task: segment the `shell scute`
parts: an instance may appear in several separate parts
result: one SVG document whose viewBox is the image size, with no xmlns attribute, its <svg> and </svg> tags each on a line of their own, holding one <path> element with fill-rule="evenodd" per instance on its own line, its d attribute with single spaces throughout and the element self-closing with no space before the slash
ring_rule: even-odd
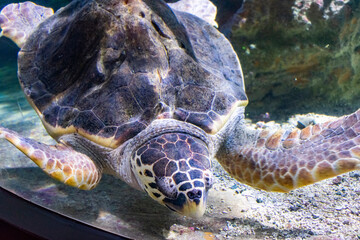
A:
<svg viewBox="0 0 360 240">
<path fill-rule="evenodd" d="M 180 93 L 177 99 L 180 107 L 189 111 L 203 112 L 207 112 L 211 107 L 212 102 L 215 94 L 213 89 L 195 85 L 187 85 L 189 86 L 184 87 Z"/>
<path fill-rule="evenodd" d="M 77 133 L 104 146 L 115 148 L 144 130 L 155 119 L 171 118 L 191 123 L 212 134 L 216 134 L 237 107 L 244 107 L 247 103 L 240 64 L 229 42 L 215 29 L 193 16 L 175 11 L 176 19 L 184 25 L 186 32 L 185 36 L 180 36 L 178 31 L 168 24 L 160 13 L 152 11 L 145 1 L 135 1 L 125 4 L 121 1 L 110 0 L 99 7 L 97 1 L 92 1 L 80 3 L 75 1 L 45 20 L 29 38 L 19 54 L 19 79 L 25 93 L 39 115 L 48 131 L 55 139 L 64 134 Z M 187 39 L 186 47 L 180 45 L 182 39 Z M 160 112 L 157 107 L 160 103 L 164 106 Z M 143 14 L 131 14 L 139 11 Z"/>
<path fill-rule="evenodd" d="M 90 134 L 96 134 L 100 132 L 103 129 L 104 125 L 102 121 L 98 119 L 92 111 L 83 111 L 79 113 L 79 114 L 74 120 L 73 125 L 74 127 L 79 128 L 86 129 L 86 131 Z"/>
</svg>

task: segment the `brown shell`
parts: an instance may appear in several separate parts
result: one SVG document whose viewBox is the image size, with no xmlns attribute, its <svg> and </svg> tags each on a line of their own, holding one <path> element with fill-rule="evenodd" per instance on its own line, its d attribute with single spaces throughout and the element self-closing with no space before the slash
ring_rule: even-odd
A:
<svg viewBox="0 0 360 240">
<path fill-rule="evenodd" d="M 76 132 L 104 146 L 116 147 L 136 135 L 150 124 L 155 118 L 173 118 L 195 124 L 209 133 L 217 133 L 235 107 L 241 105 L 246 106 L 247 100 L 244 89 L 241 69 L 237 57 L 228 41 L 214 28 L 203 21 L 189 14 L 178 12 L 174 15 L 167 6 L 159 1 L 135 0 L 131 1 L 115 0 L 83 1 L 73 2 L 43 22 L 31 36 L 19 53 L 19 78 L 25 93 L 42 120 L 49 133 L 56 138 L 64 134 Z"/>
</svg>

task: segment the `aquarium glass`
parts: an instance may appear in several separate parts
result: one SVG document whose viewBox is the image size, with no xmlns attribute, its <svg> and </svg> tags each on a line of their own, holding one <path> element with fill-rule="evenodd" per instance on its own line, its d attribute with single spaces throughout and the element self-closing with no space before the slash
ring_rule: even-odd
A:
<svg viewBox="0 0 360 240">
<path fill-rule="evenodd" d="M 217 162 L 213 162 L 215 182 L 208 195 L 208 206 L 204 217 L 197 219 L 181 216 L 168 210 L 154 201 L 144 193 L 133 189 L 115 177 L 105 175 L 98 186 L 90 191 L 84 191 L 65 185 L 50 178 L 27 157 L 5 140 L 0 140 L 0 186 L 5 189 L 33 203 L 92 226 L 123 236 L 136 239 L 244 239 L 282 238 L 298 239 L 316 236 L 334 239 L 358 239 L 360 235 L 360 172 L 354 172 L 293 191 L 287 194 L 260 191 L 237 182 L 228 175 Z M 314 1 L 249 0 L 237 9 L 231 9 L 231 4 L 240 5 L 230 1 L 212 1 L 223 6 L 219 15 L 220 28 L 230 40 L 241 61 L 250 103 L 246 110 L 246 118 L 266 122 L 274 120 L 283 122 L 295 114 L 311 112 L 339 116 L 353 112 L 360 107 L 360 14 L 359 1 L 342 1 L 334 0 Z M 17 53 L 20 48 L 3 36 L 0 40 L 0 125 L 16 131 L 22 135 L 47 144 L 55 144 L 54 140 L 48 135 L 37 115 L 26 99 L 17 79 Z M 71 1 L 34 1 L 41 5 L 58 9 Z M 0 1 L 0 9 L 12 2 Z"/>
</svg>

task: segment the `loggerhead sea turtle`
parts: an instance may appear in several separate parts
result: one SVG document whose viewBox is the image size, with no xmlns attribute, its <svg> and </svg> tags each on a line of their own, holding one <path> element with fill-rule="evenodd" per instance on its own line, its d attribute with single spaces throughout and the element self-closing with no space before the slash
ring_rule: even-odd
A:
<svg viewBox="0 0 360 240">
<path fill-rule="evenodd" d="M 52 147 L 21 136 L 6 128 L 0 128 L 1 137 L 7 139 L 30 158 L 50 176 L 69 185 L 82 189 L 92 189 L 97 185 L 103 173 L 112 174 L 136 189 L 142 190 L 159 203 L 178 213 L 194 217 L 202 216 L 205 210 L 207 193 L 212 184 L 211 160 L 216 159 L 232 177 L 253 187 L 270 191 L 286 192 L 340 174 L 360 168 L 360 110 L 331 122 L 309 126 L 301 130 L 263 129 L 252 129 L 244 124 L 244 109 L 248 102 L 244 87 L 242 70 L 238 59 L 228 40 L 210 24 L 191 14 L 173 10 L 163 0 L 76 0 L 52 15 L 52 10 L 29 3 L 7 5 L 0 14 L 0 23 L 4 34 L 14 40 L 21 47 L 18 57 L 18 78 L 27 98 L 39 116 L 48 132 L 58 143 Z"/>
</svg>

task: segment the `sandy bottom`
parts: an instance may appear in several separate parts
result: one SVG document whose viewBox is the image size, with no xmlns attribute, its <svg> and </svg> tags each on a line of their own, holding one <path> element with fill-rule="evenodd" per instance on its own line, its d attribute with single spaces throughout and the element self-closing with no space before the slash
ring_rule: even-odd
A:
<svg viewBox="0 0 360 240">
<path fill-rule="evenodd" d="M 98 187 L 91 191 L 82 191 L 57 182 L 50 178 L 38 168 L 28 159 L 6 141 L 0 141 L 0 185 L 16 194 L 55 211 L 103 229 L 125 236 L 136 239 L 305 239 L 360 239 L 360 172 L 354 172 L 331 179 L 285 194 L 259 191 L 234 181 L 215 161 L 213 167 L 216 181 L 209 193 L 207 211 L 202 219 L 193 219 L 177 215 L 156 203 L 145 194 L 132 189 L 114 177 L 104 176 Z M 2 125 L 18 131 L 25 136 L 30 136 L 40 141 L 51 143 L 51 139 L 46 133 L 37 117 L 22 97 L 17 97 L 11 101 L 0 101 L 0 120 Z"/>
</svg>

